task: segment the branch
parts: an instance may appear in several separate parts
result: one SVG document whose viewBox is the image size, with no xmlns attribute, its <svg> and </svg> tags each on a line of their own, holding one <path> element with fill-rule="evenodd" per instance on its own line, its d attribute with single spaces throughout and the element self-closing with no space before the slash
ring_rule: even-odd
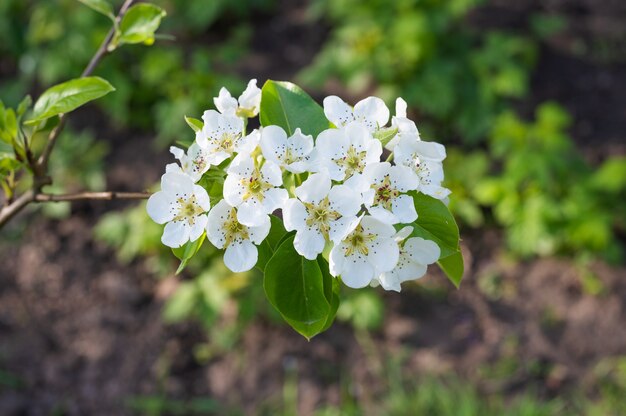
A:
<svg viewBox="0 0 626 416">
<path fill-rule="evenodd" d="M 150 197 L 152 193 L 142 192 L 122 192 L 108 191 L 106 192 L 86 192 L 67 194 L 63 194 L 57 195 L 42 193 L 35 195 L 34 202 L 58 202 L 69 201 L 92 200 L 135 200 L 146 199 Z"/>
<path fill-rule="evenodd" d="M 116 22 L 110 30 L 97 51 L 81 75 L 81 77 L 87 77 L 91 75 L 97 65 L 108 52 L 108 48 L 115 34 L 116 28 L 123 16 L 135 0 L 126 0 L 120 9 L 116 18 Z M 50 134 L 47 144 L 37 163 L 36 175 L 46 175 L 47 169 L 48 161 L 57 139 L 64 127 L 66 114 L 61 114 L 59 117 L 59 122 L 55 129 Z"/>
<path fill-rule="evenodd" d="M 12 218 L 29 204 L 34 201 L 42 195 L 47 195 L 40 193 L 41 189 L 52 182 L 50 177 L 48 177 L 48 162 L 58 137 L 62 131 L 64 127 L 67 114 L 61 114 L 59 117 L 59 123 L 50 134 L 45 148 L 37 161 L 29 161 L 32 168 L 34 177 L 32 190 L 27 191 L 18 198 L 3 207 L 0 211 L 0 229 Z M 115 34 L 116 29 L 123 16 L 135 0 L 125 0 L 117 15 L 115 23 L 92 58 L 87 66 L 82 73 L 80 77 L 86 77 L 91 75 L 97 65 L 108 52 L 108 48 Z M 95 199 L 115 199 L 115 197 L 110 198 L 92 198 Z"/>
</svg>

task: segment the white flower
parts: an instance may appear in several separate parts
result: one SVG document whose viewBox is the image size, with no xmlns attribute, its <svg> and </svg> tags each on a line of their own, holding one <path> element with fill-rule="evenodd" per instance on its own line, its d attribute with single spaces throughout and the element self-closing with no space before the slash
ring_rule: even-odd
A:
<svg viewBox="0 0 626 416">
<path fill-rule="evenodd" d="M 320 133 L 317 138 L 312 158 L 312 167 L 314 171 L 327 173 L 333 181 L 343 181 L 358 173 L 362 173 L 367 164 L 378 162 L 382 153 L 381 143 L 373 138 L 366 128 L 361 123 L 354 123 L 339 129 L 327 129 Z"/>
<path fill-rule="evenodd" d="M 363 123 L 371 133 L 386 125 L 389 119 L 389 110 L 383 101 L 377 97 L 369 97 L 360 101 L 352 108 L 340 98 L 336 96 L 328 96 L 323 101 L 324 112 L 327 118 L 338 128 L 346 126 L 352 122 L 357 121 Z"/>
<path fill-rule="evenodd" d="M 162 243 L 167 246 L 175 248 L 183 245 L 188 241 L 195 241 L 202 233 L 207 222 L 206 212 L 210 210 L 210 201 L 206 190 L 195 184 L 191 178 L 183 173 L 167 172 L 161 177 L 161 186 L 162 190 L 157 192 L 150 197 L 147 204 L 148 215 L 156 222 L 160 224 L 166 223 L 162 237 Z"/>
<path fill-rule="evenodd" d="M 220 90 L 218 97 L 214 97 L 214 103 L 219 112 L 223 114 L 237 115 L 237 116 L 249 118 L 258 115 L 261 101 L 261 90 L 256 86 L 257 80 L 253 79 L 248 82 L 247 87 L 241 95 L 238 100 L 234 98 L 226 88 L 222 87 Z"/>
<path fill-rule="evenodd" d="M 286 132 L 279 126 L 272 125 L 263 128 L 261 132 L 260 145 L 263 154 L 265 158 L 277 164 L 286 170 L 293 173 L 302 173 L 308 169 L 308 164 L 309 156 L 314 147 L 312 135 L 303 135 L 301 131 L 298 127 L 292 136 L 288 138 Z"/>
<path fill-rule="evenodd" d="M 242 272 L 252 269 L 257 262 L 258 258 L 258 250 L 255 244 L 259 245 L 268 235 L 271 225 L 269 217 L 265 215 L 265 220 L 257 226 L 252 227 L 246 226 L 238 222 L 237 217 L 237 209 L 228 205 L 225 200 L 221 200 L 208 214 L 208 222 L 206 226 L 207 236 L 210 242 L 216 247 L 220 249 L 225 249 L 224 258 L 225 265 L 233 272 Z"/>
<path fill-rule="evenodd" d="M 288 194 L 285 189 L 279 188 L 282 184 L 282 174 L 279 166 L 270 161 L 266 161 L 260 169 L 254 159 L 249 155 L 241 153 L 233 160 L 227 171 L 228 174 L 224 183 L 224 198 L 230 205 L 238 208 L 237 213 L 239 222 L 247 226 L 258 226 L 266 220 L 267 215 L 282 207 L 288 198 Z"/>
<path fill-rule="evenodd" d="M 321 172 L 312 175 L 300 186 L 295 191 L 297 198 L 288 199 L 283 208 L 283 216 L 285 228 L 289 231 L 297 230 L 293 245 L 297 252 L 309 260 L 313 260 L 322 252 L 327 241 L 339 242 L 357 226 L 359 219 L 356 215 L 361 208 L 361 196 L 346 185 L 338 185 L 331 188 L 331 181 L 329 177 Z"/>
<path fill-rule="evenodd" d="M 370 216 L 364 216 L 354 230 L 339 243 L 332 248 L 329 258 L 330 273 L 334 276 L 340 276 L 346 285 L 353 288 L 361 288 L 367 286 L 371 280 L 382 273 L 392 270 L 397 264 L 399 253 L 398 245 L 393 238 L 395 231 L 394 227 L 384 223 Z"/>
<path fill-rule="evenodd" d="M 422 192 L 435 198 L 443 200 L 450 194 L 449 190 L 441 186 L 444 176 L 442 161 L 445 159 L 446 155 L 445 147 L 438 143 L 421 141 L 415 140 L 409 137 L 404 137 L 399 141 L 394 150 L 394 162 L 398 165 L 410 167 L 417 176 L 419 181 L 417 189 Z"/>
<path fill-rule="evenodd" d="M 438 245 L 432 241 L 417 237 L 410 238 L 403 243 L 412 231 L 412 227 L 405 227 L 396 234 L 395 239 L 399 248 L 399 258 L 396 267 L 390 271 L 382 273 L 378 278 L 379 282 L 385 290 L 392 290 L 400 292 L 402 282 L 418 279 L 426 273 L 428 265 L 438 261 L 440 254 L 440 249 Z"/>
<path fill-rule="evenodd" d="M 259 137 L 259 132 L 255 130 L 247 136 L 243 136 L 244 126 L 243 120 L 233 115 L 225 114 L 221 114 L 214 110 L 207 110 L 203 115 L 204 126 L 202 130 L 196 133 L 196 141 L 205 153 L 208 162 L 212 165 L 217 165 L 229 158 L 235 153 L 252 151 L 258 143 Z"/>
<path fill-rule="evenodd" d="M 410 138 L 415 141 L 420 141 L 420 135 L 415 122 L 407 118 L 407 104 L 405 100 L 400 97 L 396 99 L 396 115 L 392 117 L 392 128 L 396 128 L 399 130 L 396 134 L 385 146 L 386 149 L 393 151 L 398 142 L 403 138 Z"/>
<path fill-rule="evenodd" d="M 369 164 L 364 170 L 363 178 L 370 188 L 364 192 L 364 201 L 370 215 L 388 224 L 405 223 L 410 223 L 416 220 L 418 216 L 411 196 L 404 194 L 408 191 L 416 189 L 418 185 L 417 177 L 410 168 L 401 165 L 393 166 L 387 162 Z"/>
<path fill-rule="evenodd" d="M 180 172 L 186 174 L 192 178 L 194 182 L 197 182 L 210 167 L 212 165 L 208 162 L 206 153 L 195 141 L 188 149 L 186 153 L 183 149 L 173 146 L 170 147 L 170 151 L 180 162 L 180 167 L 175 164 L 170 164 L 166 166 L 166 172 Z"/>
</svg>

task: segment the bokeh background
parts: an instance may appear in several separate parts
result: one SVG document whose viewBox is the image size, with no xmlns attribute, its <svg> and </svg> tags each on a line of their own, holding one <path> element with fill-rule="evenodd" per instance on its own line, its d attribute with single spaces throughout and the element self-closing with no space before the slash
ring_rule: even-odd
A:
<svg viewBox="0 0 626 416">
<path fill-rule="evenodd" d="M 55 183 L 51 191 L 104 190 L 136 191 L 153 187 L 171 157 L 166 148 L 177 140 L 193 138 L 182 115 L 199 117 L 223 84 L 238 96 L 249 78 L 296 81 L 318 100 L 335 93 L 353 102 L 372 94 L 383 97 L 391 107 L 396 96 L 404 96 L 424 138 L 447 145 L 446 184 L 453 190 L 451 207 L 461 224 L 466 271 L 460 290 L 455 290 L 435 267 L 419 282 L 404 285 L 402 294 L 346 289 L 334 327 L 308 342 L 289 328 L 265 300 L 259 273 L 229 274 L 216 251 L 205 246 L 180 276 L 174 276 L 177 260 L 159 242 L 161 228 L 148 220 L 144 205 L 133 202 L 85 202 L 45 205 L 22 214 L 0 233 L 0 415 L 146 415 L 229 414 L 296 415 L 626 415 L 626 98 L 626 3 L 620 0 L 155 0 L 169 12 L 159 32 L 175 36 L 150 46 L 126 46 L 104 60 L 94 73 L 108 79 L 118 91 L 73 114 L 51 161 Z M 0 98 L 8 105 L 80 73 L 108 30 L 108 20 L 73 0 L 1 0 L 0 5 Z"/>
</svg>

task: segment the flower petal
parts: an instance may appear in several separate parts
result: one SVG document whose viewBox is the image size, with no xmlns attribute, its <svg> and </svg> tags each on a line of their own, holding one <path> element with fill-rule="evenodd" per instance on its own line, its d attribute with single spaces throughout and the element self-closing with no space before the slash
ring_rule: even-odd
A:
<svg viewBox="0 0 626 416">
<path fill-rule="evenodd" d="M 237 99 L 233 98 L 229 91 L 224 87 L 222 87 L 219 92 L 219 96 L 214 98 L 214 103 L 219 112 L 223 114 L 235 114 L 237 107 Z"/>
<path fill-rule="evenodd" d="M 261 95 L 262 91 L 257 86 L 257 79 L 251 79 L 248 83 L 246 88 L 243 92 L 239 98 L 239 106 L 243 109 L 249 111 L 252 117 L 256 116 L 259 112 L 260 105 L 262 96 Z"/>
<path fill-rule="evenodd" d="M 152 219 L 154 221 L 159 224 L 163 224 L 172 220 L 175 216 L 177 212 L 172 209 L 177 207 L 170 194 L 160 190 L 149 197 L 146 208 L 148 214 Z"/>
<path fill-rule="evenodd" d="M 263 224 L 267 216 L 268 212 L 262 208 L 262 206 L 256 198 L 250 198 L 239 205 L 237 211 L 237 218 L 238 222 L 249 227 L 255 226 L 259 226 Z"/>
<path fill-rule="evenodd" d="M 375 268 L 367 261 L 365 257 L 354 255 L 345 259 L 344 267 L 341 273 L 341 279 L 346 286 L 353 288 L 362 288 L 367 286 L 375 276 Z"/>
<path fill-rule="evenodd" d="M 270 215 L 266 215 L 264 221 L 260 225 L 256 226 L 248 227 L 248 231 L 250 240 L 255 244 L 259 245 L 266 238 L 269 233 L 271 226 L 271 222 L 269 216 Z"/>
<path fill-rule="evenodd" d="M 258 251 L 255 245 L 247 240 L 238 242 L 234 242 L 227 247 L 224 254 L 224 264 L 232 271 L 236 273 L 251 270 L 257 262 L 258 258 Z"/>
<path fill-rule="evenodd" d="M 309 176 L 295 191 L 297 197 L 301 200 L 308 203 L 319 204 L 328 194 L 331 188 L 331 179 L 324 173 L 316 173 Z"/>
<path fill-rule="evenodd" d="M 306 220 L 308 216 L 307 211 L 302 203 L 298 199 L 292 198 L 286 201 L 283 207 L 283 218 L 285 229 L 288 231 L 298 230 L 302 229 L 306 227 Z"/>
<path fill-rule="evenodd" d="M 278 164 L 281 164 L 280 156 L 284 154 L 287 148 L 287 134 L 280 126 L 271 125 L 263 128 L 260 134 L 260 144 L 263 155 L 266 159 Z"/>
<path fill-rule="evenodd" d="M 307 228 L 298 231 L 294 239 L 294 247 L 299 254 L 310 260 L 315 260 L 319 254 L 323 251 L 325 244 L 325 240 L 321 233 L 315 230 L 310 230 Z"/>
<path fill-rule="evenodd" d="M 370 131 L 373 131 L 386 125 L 389 119 L 390 112 L 383 100 L 377 97 L 368 97 L 358 102 L 354 108 L 354 113 L 355 119 L 364 122 Z"/>
<path fill-rule="evenodd" d="M 352 108 L 340 98 L 336 96 L 328 96 L 323 101 L 324 113 L 330 122 L 331 121 L 336 127 L 342 127 L 355 120 L 354 117 Z"/>
<path fill-rule="evenodd" d="M 392 211 L 400 223 L 411 223 L 415 221 L 418 217 L 415 207 L 413 199 L 411 196 L 404 194 L 396 198 L 392 203 Z"/>
<path fill-rule="evenodd" d="M 172 248 L 176 248 L 181 246 L 186 243 L 189 239 L 190 233 L 190 228 L 186 221 L 168 222 L 164 228 L 163 234 L 161 240 L 163 244 L 167 246 Z"/>
<path fill-rule="evenodd" d="M 420 263 L 426 265 L 434 263 L 439 259 L 441 251 L 439 247 L 435 242 L 418 237 L 414 237 L 407 240 L 404 245 L 404 250 L 414 262 Z"/>
<path fill-rule="evenodd" d="M 205 231 L 208 220 L 207 214 L 203 215 L 200 215 L 195 218 L 195 223 L 190 228 L 190 232 L 189 241 L 193 241 L 197 240 L 204 231 Z"/>
<path fill-rule="evenodd" d="M 224 200 L 220 200 L 208 214 L 208 221 L 206 226 L 207 236 L 210 242 L 217 248 L 224 248 L 226 240 L 226 233 L 224 228 L 224 224 L 228 219 L 233 208 Z"/>
</svg>

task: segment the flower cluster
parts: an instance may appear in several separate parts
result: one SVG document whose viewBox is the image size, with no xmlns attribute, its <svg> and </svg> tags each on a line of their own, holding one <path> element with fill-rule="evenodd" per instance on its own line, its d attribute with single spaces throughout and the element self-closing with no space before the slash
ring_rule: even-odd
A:
<svg viewBox="0 0 626 416">
<path fill-rule="evenodd" d="M 224 263 L 234 272 L 250 270 L 258 261 L 258 246 L 267 236 L 271 228 L 270 215 L 279 209 L 286 230 L 295 232 L 294 249 L 306 259 L 313 260 L 322 255 L 328 259 L 330 273 L 351 287 L 358 288 L 377 283 L 386 289 L 399 291 L 402 282 L 423 276 L 428 265 L 438 260 L 441 248 L 433 242 L 413 235 L 411 224 L 419 218 L 410 192 L 420 192 L 445 201 L 450 192 L 442 186 L 445 149 L 441 144 L 421 140 L 417 127 L 406 115 L 406 103 L 399 97 L 396 102 L 396 115 L 390 118 L 390 111 L 380 98 L 368 97 L 352 107 L 335 95 L 324 98 L 323 109 L 330 127 L 314 137 L 297 128 L 289 132 L 276 125 L 269 125 L 247 132 L 248 119 L 258 116 L 261 105 L 261 91 L 253 79 L 237 100 L 224 87 L 214 101 L 217 110 L 207 110 L 202 117 L 203 127 L 197 131 L 194 142 L 186 151 L 172 146 L 171 151 L 180 164 L 169 164 L 161 180 L 161 190 L 149 198 L 147 210 L 153 220 L 165 226 L 162 239 L 163 244 L 175 248 L 197 239 L 205 232 L 208 239 L 215 247 L 225 250 Z M 223 173 L 223 184 L 215 193 L 212 171 Z"/>
</svg>

